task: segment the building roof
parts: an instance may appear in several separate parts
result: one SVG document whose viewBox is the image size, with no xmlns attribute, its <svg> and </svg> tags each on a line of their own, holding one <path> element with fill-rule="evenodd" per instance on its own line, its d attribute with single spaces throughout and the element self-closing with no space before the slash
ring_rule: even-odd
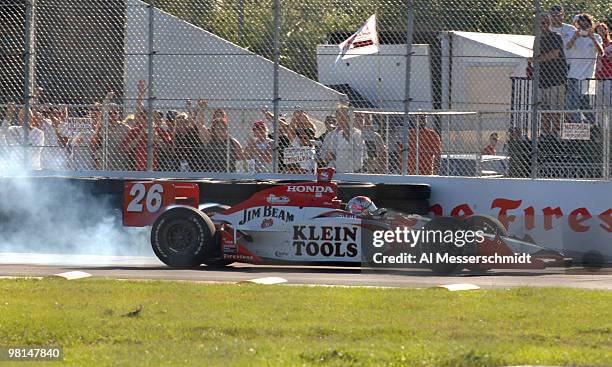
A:
<svg viewBox="0 0 612 367">
<path fill-rule="evenodd" d="M 532 57 L 532 51 L 534 40 L 534 36 L 528 35 L 499 34 L 485 33 L 469 32 L 453 31 L 452 33 L 457 36 L 465 38 L 500 50 L 511 54 L 523 57 Z"/>
</svg>

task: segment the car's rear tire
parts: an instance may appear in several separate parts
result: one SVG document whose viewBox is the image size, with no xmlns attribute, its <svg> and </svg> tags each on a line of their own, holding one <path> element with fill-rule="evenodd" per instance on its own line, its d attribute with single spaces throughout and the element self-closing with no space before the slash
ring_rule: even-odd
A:
<svg viewBox="0 0 612 367">
<path fill-rule="evenodd" d="M 471 230 L 481 230 L 486 233 L 496 235 L 503 236 L 507 236 L 507 231 L 503 224 L 496 218 L 490 216 L 477 214 L 469 216 L 463 220 L 466 227 Z"/>
<path fill-rule="evenodd" d="M 196 267 L 205 262 L 209 253 L 213 251 L 215 245 L 215 227 L 211 220 L 203 213 L 194 208 L 188 207 L 176 207 L 168 210 L 158 217 L 154 223 L 151 232 L 151 243 L 153 251 L 160 260 L 170 267 L 183 269 Z"/>
<path fill-rule="evenodd" d="M 481 231 L 487 234 L 496 236 L 497 240 L 501 242 L 501 237 L 504 237 L 508 235 L 507 231 L 503 224 L 497 219 L 493 217 L 485 215 L 472 215 L 463 219 L 463 224 L 466 230 L 477 231 Z M 467 255 L 473 255 L 477 254 L 478 244 L 477 240 L 475 239 L 467 243 L 464 247 L 464 253 Z"/>
<path fill-rule="evenodd" d="M 391 183 L 382 183 L 376 185 L 377 195 L 378 199 L 405 200 L 429 200 L 431 195 L 431 187 L 427 184 L 413 184 Z"/>
<path fill-rule="evenodd" d="M 450 262 L 439 262 L 437 258 L 437 254 L 449 254 L 449 256 L 458 256 L 463 254 L 463 247 L 459 247 L 454 244 L 449 244 L 442 241 L 430 240 L 428 243 L 420 242 L 419 247 L 422 253 L 431 254 L 432 261 L 427 264 L 430 269 L 437 275 L 450 275 L 457 271 L 461 270 L 457 264 Z M 440 231 L 443 233 L 449 230 L 457 233 L 457 231 L 463 230 L 464 227 L 460 219 L 453 217 L 435 217 L 423 227 L 423 231 Z M 432 239 L 436 239 L 436 237 L 432 235 Z"/>
<path fill-rule="evenodd" d="M 398 199 L 393 200 L 391 199 L 383 199 L 375 200 L 375 204 L 379 207 L 398 211 L 402 213 L 409 214 L 428 215 L 430 206 L 428 200 L 421 199 L 417 200 L 416 199 L 412 200 Z"/>
</svg>

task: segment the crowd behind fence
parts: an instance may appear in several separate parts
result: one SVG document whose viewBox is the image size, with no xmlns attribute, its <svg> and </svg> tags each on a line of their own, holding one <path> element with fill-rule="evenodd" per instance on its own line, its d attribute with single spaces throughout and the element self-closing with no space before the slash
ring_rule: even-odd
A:
<svg viewBox="0 0 612 367">
<path fill-rule="evenodd" d="M 340 2 L 352 11 L 321 14 L 327 7 L 312 0 L 299 3 L 277 0 L 254 5 L 244 1 L 104 1 L 18 0 L 0 3 L 3 25 L 0 76 L 0 108 L 3 120 L 0 130 L 0 173 L 20 168 L 48 171 L 140 171 L 178 173 L 269 173 L 308 174 L 323 166 L 333 166 L 341 173 L 550 178 L 609 179 L 612 112 L 612 42 L 605 22 L 611 14 L 599 13 L 599 20 L 587 13 L 590 9 L 569 9 L 535 0 L 509 6 L 503 14 L 480 1 L 467 1 L 452 20 L 434 13 L 424 1 L 401 0 Z M 483 44 L 467 46 L 458 54 L 445 54 L 437 36 L 450 29 L 535 35 L 532 55 L 482 52 Z M 316 48 L 321 44 L 338 44 L 350 36 L 371 14 L 377 15 L 380 52 L 345 60 L 327 48 Z M 499 104 L 489 103 L 486 95 L 499 92 L 479 88 L 500 67 L 513 68 L 511 75 L 500 73 L 499 89 L 510 89 Z M 458 88 L 457 77 L 466 78 L 460 93 L 473 99 L 446 109 L 445 88 Z M 469 64 L 469 74 L 453 76 L 445 86 L 443 74 L 459 70 L 457 60 L 481 57 L 483 61 Z M 458 4 L 441 1 L 442 10 Z M 412 43 L 427 46 L 413 52 Z M 524 19 L 514 18 L 519 9 Z M 480 18 L 478 27 L 469 22 Z M 389 45 L 405 46 L 385 49 Z"/>
</svg>

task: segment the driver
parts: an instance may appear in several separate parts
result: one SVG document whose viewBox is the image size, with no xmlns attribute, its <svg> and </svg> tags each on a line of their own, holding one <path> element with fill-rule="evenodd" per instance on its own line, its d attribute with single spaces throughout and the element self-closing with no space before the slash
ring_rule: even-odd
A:
<svg viewBox="0 0 612 367">
<path fill-rule="evenodd" d="M 368 216 L 372 216 L 378 214 L 379 210 L 374 203 L 369 197 L 363 196 L 356 196 L 349 200 L 347 204 L 347 210 L 353 214 L 357 215 L 361 217 Z"/>
</svg>

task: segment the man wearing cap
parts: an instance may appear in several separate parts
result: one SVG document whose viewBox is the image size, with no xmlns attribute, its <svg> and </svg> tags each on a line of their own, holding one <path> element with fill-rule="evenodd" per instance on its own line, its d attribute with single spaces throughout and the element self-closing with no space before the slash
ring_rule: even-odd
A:
<svg viewBox="0 0 612 367">
<path fill-rule="evenodd" d="M 553 5 L 550 9 L 550 30 L 560 35 L 563 40 L 569 41 L 576 29 L 573 25 L 569 24 L 563 22 L 564 18 L 564 9 L 562 5 L 556 4 L 558 5 Z"/>
<path fill-rule="evenodd" d="M 540 53 L 534 59 L 540 63 L 541 70 L 539 82 L 539 92 L 541 107 L 542 110 L 563 110 L 565 105 L 565 86 L 567 78 L 567 65 L 564 50 L 564 44 L 561 36 L 550 29 L 551 23 L 549 14 L 542 14 L 539 19 L 540 33 Z M 556 134 L 560 129 L 560 113 L 546 113 L 542 115 L 542 133 L 547 134 Z"/>
</svg>

